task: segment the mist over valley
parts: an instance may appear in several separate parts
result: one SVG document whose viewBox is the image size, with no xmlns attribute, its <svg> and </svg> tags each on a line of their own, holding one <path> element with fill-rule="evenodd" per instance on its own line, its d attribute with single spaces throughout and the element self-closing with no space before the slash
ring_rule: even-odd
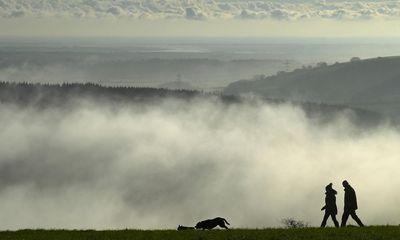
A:
<svg viewBox="0 0 400 240">
<path fill-rule="evenodd" d="M 64 44 L 39 46 L 35 43 L 2 43 L 0 50 L 0 219 L 2 230 L 31 228 L 94 229 L 175 229 L 178 224 L 195 225 L 199 220 L 217 216 L 226 217 L 234 228 L 281 227 L 283 218 L 291 217 L 306 221 L 312 226 L 319 226 L 325 185 L 331 182 L 338 192 L 337 203 L 340 212 L 343 208 L 342 180 L 347 179 L 357 190 L 360 216 L 366 224 L 399 224 L 397 201 L 400 195 L 394 188 L 400 184 L 398 173 L 398 148 L 400 141 L 397 118 L 398 57 L 379 57 L 395 52 L 399 48 L 395 43 L 389 48 L 372 48 L 369 44 L 285 43 L 252 44 L 181 43 L 122 46 L 75 46 L 68 41 Z M 348 62 L 354 56 L 363 58 L 355 61 Z M 372 99 L 376 105 L 365 104 Z"/>
</svg>

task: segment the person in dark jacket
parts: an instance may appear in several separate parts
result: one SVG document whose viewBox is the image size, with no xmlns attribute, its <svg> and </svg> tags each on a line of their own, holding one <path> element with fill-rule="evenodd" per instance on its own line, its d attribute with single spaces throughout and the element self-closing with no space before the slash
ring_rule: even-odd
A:
<svg viewBox="0 0 400 240">
<path fill-rule="evenodd" d="M 348 219 L 349 215 L 356 221 L 359 226 L 364 226 L 363 224 L 357 215 L 355 211 L 358 209 L 357 203 L 356 194 L 354 190 L 349 184 L 346 180 L 342 182 L 344 189 L 345 193 L 344 200 L 344 212 L 342 216 L 342 220 L 341 225 L 342 227 L 346 226 L 346 223 Z"/>
<path fill-rule="evenodd" d="M 325 187 L 326 192 L 325 193 L 325 206 L 320 211 L 325 210 L 325 212 L 321 225 L 321 227 L 325 227 L 327 221 L 328 219 L 330 215 L 335 225 L 335 227 L 339 227 L 339 224 L 336 218 L 337 213 L 336 198 L 337 191 L 332 188 L 332 182 Z"/>
</svg>

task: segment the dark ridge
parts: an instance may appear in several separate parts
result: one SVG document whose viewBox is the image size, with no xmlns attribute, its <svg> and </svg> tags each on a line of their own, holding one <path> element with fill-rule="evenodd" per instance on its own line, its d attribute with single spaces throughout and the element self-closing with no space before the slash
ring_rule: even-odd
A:
<svg viewBox="0 0 400 240">
<path fill-rule="evenodd" d="M 0 103 L 5 104 L 14 104 L 23 107 L 36 107 L 40 108 L 57 107 L 68 107 L 73 104 L 82 99 L 92 101 L 98 104 L 110 104 L 118 106 L 120 104 L 137 104 L 158 103 L 167 99 L 174 99 L 190 102 L 196 99 L 215 99 L 224 104 L 256 104 L 260 102 L 276 105 L 289 104 L 303 109 L 307 117 L 315 120 L 319 123 L 327 123 L 335 119 L 346 111 L 353 114 L 348 114 L 351 120 L 358 124 L 365 125 L 376 125 L 383 120 L 382 116 L 374 112 L 358 108 L 352 108 L 345 105 L 336 105 L 320 103 L 306 102 L 298 102 L 288 101 L 263 97 L 254 100 L 241 96 L 216 93 L 207 93 L 195 90 L 174 90 L 154 88 L 122 87 L 103 86 L 98 84 L 90 83 L 39 84 L 37 83 L 26 83 L 0 82 Z"/>
<path fill-rule="evenodd" d="M 75 99 L 83 99 L 104 101 L 105 100 L 116 103 L 121 102 L 139 102 L 146 101 L 169 98 L 190 99 L 203 94 L 201 92 L 189 90 L 173 90 L 150 88 L 124 87 L 120 87 L 102 86 L 98 84 L 90 83 L 74 83 L 52 84 L 26 83 L 0 82 L 0 102 L 5 103 L 14 103 L 22 105 L 51 106 L 61 106 Z"/>
</svg>

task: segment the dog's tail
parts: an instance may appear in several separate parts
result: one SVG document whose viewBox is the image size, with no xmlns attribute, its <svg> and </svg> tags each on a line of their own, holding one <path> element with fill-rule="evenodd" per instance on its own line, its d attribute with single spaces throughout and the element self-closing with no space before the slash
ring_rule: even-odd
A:
<svg viewBox="0 0 400 240">
<path fill-rule="evenodd" d="M 228 225 L 230 225 L 228 221 L 227 220 L 223 218 L 223 221 Z"/>
<path fill-rule="evenodd" d="M 191 227 L 179 225 L 177 229 L 177 230 L 181 231 L 179 230 L 183 230 L 196 229 L 193 227 Z"/>
</svg>

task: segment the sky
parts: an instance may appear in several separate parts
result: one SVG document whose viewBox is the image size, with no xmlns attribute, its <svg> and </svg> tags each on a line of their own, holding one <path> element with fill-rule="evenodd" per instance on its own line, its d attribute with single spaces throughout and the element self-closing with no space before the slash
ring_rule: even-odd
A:
<svg viewBox="0 0 400 240">
<path fill-rule="evenodd" d="M 251 0 L 100 0 L 0 0 L 0 36 L 48 37 L 59 36 L 85 37 L 89 36 L 118 37 L 274 37 L 398 37 L 400 33 L 399 29 L 400 11 L 400 1 L 357 1 L 291 0 L 281 1 Z"/>
</svg>

